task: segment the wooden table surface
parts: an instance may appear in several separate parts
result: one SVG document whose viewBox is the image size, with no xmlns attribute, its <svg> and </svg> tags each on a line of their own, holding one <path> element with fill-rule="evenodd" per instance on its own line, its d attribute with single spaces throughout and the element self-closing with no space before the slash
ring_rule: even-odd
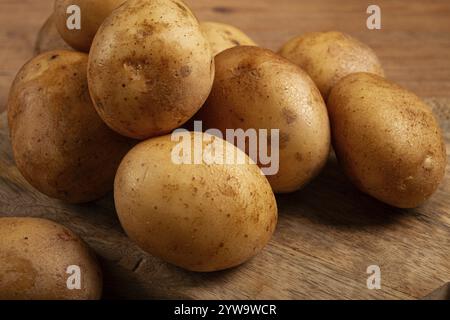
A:
<svg viewBox="0 0 450 320">
<path fill-rule="evenodd" d="M 448 168 L 446 181 L 430 202 L 420 209 L 411 211 L 397 210 L 383 205 L 359 193 L 345 179 L 335 161 L 331 161 L 324 173 L 310 186 L 297 194 L 278 197 L 281 220 L 274 239 L 264 252 L 245 266 L 230 271 L 207 275 L 192 274 L 170 266 L 142 252 L 125 237 L 115 216 L 113 202 L 108 198 L 92 205 L 80 206 L 68 206 L 39 194 L 26 183 L 13 165 L 4 116 L 0 125 L 0 215 L 36 216 L 51 217 L 75 230 L 97 251 L 104 264 L 106 277 L 105 292 L 107 297 L 138 298 L 301 298 L 309 299 L 368 298 L 400 298 L 411 299 L 420 298 L 450 281 L 450 181 Z M 383 62 L 389 78 L 412 90 L 429 101 L 437 113 L 446 132 L 447 146 L 450 140 L 450 0 L 436 1 L 376 1 L 382 10 L 382 30 L 370 31 L 366 29 L 366 9 L 369 2 L 353 0 L 348 1 L 324 0 L 305 1 L 295 0 L 187 0 L 200 19 L 227 22 L 240 27 L 256 40 L 261 46 L 276 50 L 289 38 L 308 31 L 338 30 L 350 33 L 373 47 Z M 32 56 L 34 43 L 39 28 L 51 12 L 53 0 L 0 0 L 0 111 L 6 104 L 9 87 L 18 69 Z M 384 273 L 383 290 L 371 291 L 366 288 L 366 269 L 369 264 L 380 264 Z M 448 291 L 444 287 L 440 296 L 445 297 Z"/>
</svg>

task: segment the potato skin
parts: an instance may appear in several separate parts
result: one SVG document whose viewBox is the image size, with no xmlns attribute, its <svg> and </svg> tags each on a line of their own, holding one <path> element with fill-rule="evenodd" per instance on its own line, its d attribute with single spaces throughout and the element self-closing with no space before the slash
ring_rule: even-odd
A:
<svg viewBox="0 0 450 320">
<path fill-rule="evenodd" d="M 192 165 L 176 165 L 171 159 L 171 153 L 177 143 L 171 141 L 170 135 L 148 140 L 135 147 L 124 159 L 118 171 L 115 184 L 115 199 L 117 211 L 122 225 L 129 236 L 145 251 L 175 265 L 192 271 L 203 272 L 211 272 L 234 267 L 243 263 L 261 251 L 270 239 L 275 229 L 277 221 L 277 208 L 275 198 L 269 184 L 258 167 L 252 162 L 240 165 L 208 165 L 204 164 Z M 227 153 L 236 152 L 251 160 L 240 150 L 220 139 L 215 138 L 229 146 Z M 188 133 L 193 142 L 195 136 L 202 138 L 203 133 Z M 203 143 L 204 148 L 208 145 Z"/>
<path fill-rule="evenodd" d="M 205 105 L 196 117 L 202 120 L 207 128 L 216 128 L 224 132 L 228 129 L 280 129 L 280 169 L 277 175 L 267 177 L 275 193 L 286 193 L 295 191 L 303 187 L 319 173 L 327 161 L 330 150 L 330 127 L 326 107 L 318 89 L 308 75 L 296 65 L 268 50 L 256 47 L 242 46 L 226 50 L 216 57 L 216 76 L 212 92 Z"/>
<path fill-rule="evenodd" d="M 121 134 L 132 138 L 143 139 L 166 134 L 179 127 L 193 116 L 203 104 L 210 92 L 214 76 L 214 61 L 209 44 L 201 32 L 197 19 L 186 5 L 182 1 L 150 0 L 130 0 L 111 15 L 100 29 L 94 41 L 90 54 L 88 77 L 91 94 L 98 112 L 104 121 L 113 129 Z"/>
<path fill-rule="evenodd" d="M 429 107 L 414 94 L 378 76 L 367 73 L 358 73 L 347 76 L 338 83 L 330 94 L 328 105 L 332 128 L 333 144 L 337 155 L 346 173 L 360 190 L 390 205 L 401 208 L 413 208 L 422 204 L 435 192 L 443 178 L 447 161 L 446 148 L 439 126 Z"/>
<path fill-rule="evenodd" d="M 13 151 L 18 169 L 29 183 L 41 192 L 51 197 L 73 203 L 79 203 L 93 201 L 103 196 L 112 189 L 116 170 L 122 158 L 132 146 L 133 142 L 115 133 L 104 124 L 96 112 L 91 102 L 87 85 L 86 71 L 88 58 L 86 54 L 70 51 L 51 51 L 38 56 L 26 64 L 17 75 L 10 92 L 8 107 L 8 118 Z"/>
<path fill-rule="evenodd" d="M 96 33 L 103 22 L 111 13 L 115 9 L 121 5 L 127 0 L 55 0 L 54 13 L 56 26 L 62 38 L 72 47 L 79 51 L 89 52 L 91 45 Z M 72 5 L 76 5 L 80 7 L 81 13 L 81 30 L 69 30 L 67 27 L 67 19 L 69 18 L 69 14 L 67 14 L 67 8 Z"/>
<path fill-rule="evenodd" d="M 38 55 L 44 52 L 60 49 L 63 50 L 73 50 L 62 38 L 56 28 L 54 16 L 52 14 L 46 21 L 40 30 L 36 41 L 35 48 L 35 55 Z"/>
<path fill-rule="evenodd" d="M 200 25 L 201 29 L 205 36 L 208 40 L 211 46 L 212 50 L 214 56 L 230 48 L 243 45 L 250 46 L 258 46 L 249 36 L 247 36 L 244 32 L 233 26 L 227 24 L 215 22 L 201 22 Z"/>
<path fill-rule="evenodd" d="M 365 72 L 376 74 L 380 76 L 384 76 L 384 71 L 378 58 L 372 49 L 349 35 L 339 32 L 315 32 L 302 35 L 291 40 L 282 47 L 280 54 L 305 70 L 315 82 L 326 100 L 332 87 L 342 78 L 352 73 Z"/>
<path fill-rule="evenodd" d="M 102 290 L 102 274 L 95 255 L 81 239 L 68 229 L 48 220 L 33 218 L 0 218 L 0 300 L 96 300 L 101 298 Z M 79 266 L 81 270 L 81 290 L 69 290 L 66 283 L 70 275 L 66 273 L 68 267 L 74 265 Z"/>
</svg>

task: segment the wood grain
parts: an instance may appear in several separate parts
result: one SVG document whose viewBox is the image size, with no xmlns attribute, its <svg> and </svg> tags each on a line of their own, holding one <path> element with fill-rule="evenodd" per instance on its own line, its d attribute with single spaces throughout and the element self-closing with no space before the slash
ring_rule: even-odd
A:
<svg viewBox="0 0 450 320">
<path fill-rule="evenodd" d="M 416 299 L 424 297 L 450 281 L 450 168 L 447 169 L 446 179 L 439 190 L 427 204 L 417 210 L 401 210 L 388 207 L 358 191 L 346 180 L 333 157 L 321 176 L 303 191 L 278 197 L 280 220 L 275 236 L 267 248 L 258 256 L 243 266 L 232 270 L 211 274 L 198 274 L 187 272 L 167 264 L 143 252 L 126 237 L 119 224 L 111 196 L 92 204 L 80 206 L 72 206 L 50 199 L 36 191 L 26 183 L 17 170 L 12 159 L 4 114 L 0 131 L 0 216 L 28 216 L 49 218 L 67 226 L 84 238 L 95 250 L 101 258 L 105 275 L 105 298 L 154 298 L 177 299 Z M 450 99 L 429 99 L 445 131 L 447 145 L 450 152 Z M 382 273 L 382 290 L 369 291 L 366 286 L 367 275 L 366 270 L 369 265 L 380 265 Z M 447 296 L 436 292 L 434 298 Z"/>
<path fill-rule="evenodd" d="M 194 274 L 175 268 L 143 252 L 127 239 L 117 220 L 111 196 L 92 204 L 81 206 L 70 206 L 39 194 L 24 181 L 13 162 L 4 116 L 2 116 L 0 132 L 0 216 L 30 216 L 50 218 L 69 227 L 82 236 L 96 251 L 101 258 L 105 273 L 105 298 L 139 298 L 194 299 L 198 298 L 307 299 L 421 299 L 441 287 L 450 281 L 450 173 L 434 197 L 420 209 L 410 211 L 393 209 L 361 194 L 350 185 L 333 157 L 321 176 L 303 191 L 279 197 L 280 221 L 275 237 L 263 253 L 245 265 L 229 271 L 211 274 Z M 365 27 L 367 2 L 354 0 L 345 1 L 323 0 L 307 1 L 285 0 L 255 0 L 246 2 L 239 0 L 187 0 L 200 19 L 228 22 L 242 28 L 263 46 L 276 50 L 289 38 L 303 32 L 336 29 L 350 33 L 372 46 L 381 58 L 389 77 L 424 97 L 436 97 L 429 100 L 445 129 L 447 145 L 450 139 L 450 1 L 377 1 L 383 11 L 383 30 L 369 32 Z M 0 0 L 0 110 L 5 106 L 10 85 L 16 73 L 26 60 L 32 57 L 34 43 L 39 27 L 51 12 L 52 0 Z M 366 288 L 367 267 L 373 264 L 380 265 L 382 272 L 382 290 L 372 292 Z"/>
</svg>

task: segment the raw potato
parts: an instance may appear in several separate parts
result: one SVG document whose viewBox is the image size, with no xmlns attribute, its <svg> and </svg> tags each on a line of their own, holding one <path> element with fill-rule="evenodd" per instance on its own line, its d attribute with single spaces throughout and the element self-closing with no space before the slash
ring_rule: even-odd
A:
<svg viewBox="0 0 450 320">
<path fill-rule="evenodd" d="M 39 32 L 37 40 L 35 46 L 35 54 L 37 55 L 45 52 L 59 49 L 68 50 L 73 50 L 62 38 L 58 32 L 56 28 L 54 17 L 55 16 L 51 15 L 44 24 Z"/>
<path fill-rule="evenodd" d="M 275 229 L 277 221 L 277 210 L 275 198 L 269 184 L 258 167 L 240 150 L 220 139 L 204 134 L 187 132 L 186 141 L 194 143 L 194 139 L 200 140 L 197 150 L 214 146 L 209 151 L 205 151 L 205 155 L 212 155 L 222 146 L 227 146 L 225 156 L 232 156 L 237 154 L 246 159 L 245 164 L 224 165 L 214 164 L 207 165 L 204 161 L 197 164 L 175 164 L 172 157 L 172 152 L 178 155 L 177 143 L 171 141 L 171 135 L 152 139 L 138 145 L 124 159 L 118 171 L 115 184 L 115 198 L 116 206 L 121 223 L 127 233 L 142 249 L 175 265 L 192 271 L 209 272 L 221 270 L 240 265 L 260 252 L 270 239 Z"/>
<path fill-rule="evenodd" d="M 96 33 L 103 22 L 111 13 L 115 9 L 121 5 L 127 0 L 55 0 L 55 5 L 54 12 L 57 30 L 58 30 L 62 38 L 72 47 L 80 51 L 89 52 L 91 45 Z M 72 13 L 68 14 L 67 12 L 68 8 L 73 5 L 80 7 L 80 13 L 81 29 L 76 29 L 70 30 L 67 26 L 67 21 L 72 21 L 71 17 Z"/>
<path fill-rule="evenodd" d="M 10 92 L 8 114 L 12 145 L 17 167 L 28 182 L 41 192 L 51 197 L 74 203 L 88 202 L 100 198 L 112 189 L 116 170 L 122 158 L 131 147 L 131 142 L 112 131 L 104 124 L 96 112 L 90 99 L 86 75 L 88 58 L 86 54 L 70 51 L 51 51 L 35 58 L 25 65 L 18 74 Z"/>
<path fill-rule="evenodd" d="M 414 208 L 426 201 L 436 190 L 444 176 L 446 163 L 446 149 L 439 126 L 429 107 L 414 94 L 378 76 L 366 73 L 357 73 L 346 77 L 338 83 L 331 93 L 328 105 L 332 127 L 332 133 L 335 151 L 346 173 L 360 190 L 392 206 L 403 208 Z"/>
<path fill-rule="evenodd" d="M 384 76 L 384 72 L 379 60 L 374 52 L 371 48 L 348 35 L 340 32 L 316 32 L 306 34 L 291 40 L 281 49 L 280 54 L 298 65 L 306 71 L 315 82 L 326 100 L 332 87 L 342 78 L 352 73 L 362 72 L 366 72 Z"/>
<path fill-rule="evenodd" d="M 326 163 L 330 149 L 330 130 L 329 121 L 325 104 L 319 91 L 308 75 L 297 66 L 270 51 L 256 47 L 241 46 L 230 49 L 216 56 L 216 77 L 211 94 L 204 107 L 199 113 L 198 118 L 204 121 L 205 126 L 209 128 L 217 128 L 223 132 L 227 129 L 280 129 L 280 169 L 277 175 L 267 177 L 275 193 L 286 193 L 295 191 L 301 188 L 317 175 Z"/>
<path fill-rule="evenodd" d="M 182 1 L 152 0 L 130 0 L 111 15 L 101 27 L 94 41 L 90 54 L 88 77 L 90 90 L 98 112 L 104 121 L 112 128 L 123 135 L 138 139 L 144 139 L 169 133 L 190 119 L 202 106 L 210 92 L 214 77 L 214 61 L 208 41 L 204 38 L 196 18 L 187 6 Z"/>
<path fill-rule="evenodd" d="M 97 300 L 101 298 L 102 290 L 102 274 L 96 258 L 92 252 L 82 240 L 67 228 L 47 220 L 32 218 L 0 218 L 0 300 Z M 69 266 L 80 266 L 81 290 L 69 290 L 66 283 L 71 275 L 67 273 Z"/>
<path fill-rule="evenodd" d="M 255 42 L 242 31 L 235 27 L 230 25 L 221 23 L 213 22 L 200 22 L 201 29 L 204 34 L 210 43 L 212 50 L 214 56 L 230 48 L 237 46 L 245 45 L 250 46 L 258 46 Z"/>
</svg>

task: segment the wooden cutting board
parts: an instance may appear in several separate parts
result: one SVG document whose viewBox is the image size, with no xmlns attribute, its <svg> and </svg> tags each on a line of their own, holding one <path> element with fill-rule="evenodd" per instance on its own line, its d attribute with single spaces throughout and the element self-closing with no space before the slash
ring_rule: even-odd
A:
<svg viewBox="0 0 450 320">
<path fill-rule="evenodd" d="M 143 252 L 126 237 L 120 226 L 116 216 L 112 196 L 88 205 L 74 206 L 50 199 L 34 190 L 21 176 L 14 164 L 7 131 L 6 116 L 2 114 L 0 128 L 0 216 L 31 216 L 51 219 L 70 228 L 80 235 L 98 254 L 102 261 L 105 277 L 105 298 L 116 298 L 213 299 L 415 299 L 422 298 L 435 291 L 430 298 L 449 298 L 450 294 L 445 286 L 450 280 L 450 165 L 444 182 L 432 199 L 419 209 L 403 210 L 392 208 L 360 193 L 346 180 L 333 156 L 320 177 L 305 189 L 296 193 L 277 197 L 280 219 L 274 238 L 261 254 L 243 266 L 227 271 L 210 274 L 190 273 L 169 265 Z M 444 129 L 447 145 L 450 152 L 450 99 L 428 99 Z M 368 290 L 367 285 L 367 267 L 377 264 L 381 269 L 381 290 Z"/>
</svg>

